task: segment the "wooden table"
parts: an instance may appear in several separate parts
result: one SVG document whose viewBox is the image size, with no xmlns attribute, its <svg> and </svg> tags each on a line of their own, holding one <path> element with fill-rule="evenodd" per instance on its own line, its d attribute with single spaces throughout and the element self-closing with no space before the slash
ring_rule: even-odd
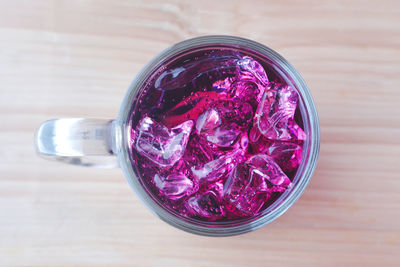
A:
<svg viewBox="0 0 400 267">
<path fill-rule="evenodd" d="M 236 1 L 173 1 L 36 1 L 2 0 L 0 7 L 0 266 L 314 266 L 400 266 L 400 1 L 395 1 Z M 180 231 L 159 220 L 146 209 L 132 192 L 119 169 L 91 169 L 47 161 L 36 156 L 33 149 L 33 134 L 36 127 L 46 119 L 62 117 L 87 117 L 114 118 L 127 88 L 133 78 L 143 65 L 164 48 L 187 38 L 209 34 L 226 34 L 250 38 L 269 46 L 283 55 L 297 68 L 309 85 L 319 112 L 322 135 L 321 152 L 316 172 L 304 194 L 288 212 L 268 226 L 248 234 L 225 238 L 213 238 L 197 236 Z"/>
</svg>

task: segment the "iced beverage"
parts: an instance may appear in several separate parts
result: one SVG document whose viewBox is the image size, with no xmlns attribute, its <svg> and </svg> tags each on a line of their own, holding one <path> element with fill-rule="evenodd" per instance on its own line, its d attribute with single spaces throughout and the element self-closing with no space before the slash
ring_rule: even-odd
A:
<svg viewBox="0 0 400 267">
<path fill-rule="evenodd" d="M 302 147 L 306 137 L 299 109 L 299 97 L 297 91 L 280 76 L 267 60 L 234 48 L 217 48 L 213 49 L 201 49 L 184 54 L 168 62 L 153 73 L 135 101 L 130 123 L 130 140 L 131 158 L 139 179 L 149 194 L 162 206 L 185 217 L 206 221 L 221 221 L 234 220 L 256 216 L 274 202 L 282 193 L 291 188 L 293 179 L 302 159 Z"/>
</svg>

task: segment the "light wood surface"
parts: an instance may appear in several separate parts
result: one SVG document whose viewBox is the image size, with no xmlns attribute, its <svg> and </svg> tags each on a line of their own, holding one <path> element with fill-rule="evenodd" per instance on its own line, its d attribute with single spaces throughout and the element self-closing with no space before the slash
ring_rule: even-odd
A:
<svg viewBox="0 0 400 267">
<path fill-rule="evenodd" d="M 0 0 L 0 266 L 320 266 L 400 266 L 400 1 L 390 1 L 182 1 L 37 1 Z M 133 78 L 143 65 L 164 48 L 187 38 L 209 34 L 224 34 L 246 37 L 263 43 L 285 56 L 299 71 L 308 84 L 318 108 L 322 133 L 321 152 L 316 172 L 304 194 L 288 212 L 270 225 L 248 234 L 225 238 L 211 238 L 192 235 L 173 228 L 152 215 L 133 194 L 120 169 L 104 170 L 72 166 L 43 160 L 35 155 L 33 148 L 33 132 L 42 121 L 52 118 L 72 117 L 114 118 L 127 88 Z"/>
</svg>

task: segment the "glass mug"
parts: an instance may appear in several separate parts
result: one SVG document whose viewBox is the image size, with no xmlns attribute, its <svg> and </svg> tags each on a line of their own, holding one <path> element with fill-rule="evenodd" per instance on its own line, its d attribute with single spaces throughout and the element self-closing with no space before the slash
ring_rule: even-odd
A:
<svg viewBox="0 0 400 267">
<path fill-rule="evenodd" d="M 257 229 L 273 221 L 285 212 L 300 196 L 309 182 L 315 168 L 319 152 L 320 140 L 319 123 L 315 106 L 307 86 L 296 70 L 281 56 L 270 48 L 256 42 L 246 39 L 228 36 L 204 36 L 183 41 L 165 50 L 155 57 L 144 67 L 131 84 L 123 100 L 117 119 L 111 120 L 76 118 L 57 119 L 44 122 L 37 131 L 35 138 L 35 145 L 38 154 L 44 157 L 77 165 L 101 167 L 120 167 L 133 190 L 140 199 L 153 213 L 166 222 L 182 230 L 192 233 L 210 236 L 227 236 L 240 234 Z M 293 186 L 287 190 L 268 207 L 257 215 L 253 217 L 238 220 L 209 222 L 185 217 L 160 205 L 152 195 L 146 191 L 132 164 L 129 145 L 131 114 L 140 93 L 150 76 L 167 62 L 183 54 L 206 48 L 223 48 L 234 49 L 259 56 L 271 66 L 286 82 L 297 90 L 299 97 L 299 107 L 303 123 L 303 127 L 307 137 L 303 144 L 302 160 L 293 179 Z"/>
</svg>

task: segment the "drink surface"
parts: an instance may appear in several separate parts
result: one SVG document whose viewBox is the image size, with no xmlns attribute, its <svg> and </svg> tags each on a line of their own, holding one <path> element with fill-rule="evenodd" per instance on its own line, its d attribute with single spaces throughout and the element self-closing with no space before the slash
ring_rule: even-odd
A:
<svg viewBox="0 0 400 267">
<path fill-rule="evenodd" d="M 226 221 L 256 216 L 270 205 L 284 192 L 292 187 L 292 182 L 302 158 L 302 148 L 306 135 L 303 130 L 302 119 L 298 108 L 299 97 L 296 90 L 285 81 L 266 59 L 259 58 L 235 49 L 220 48 L 218 49 L 204 49 L 182 55 L 167 63 L 153 74 L 140 94 L 132 109 L 130 137 L 131 158 L 133 166 L 142 184 L 152 197 L 163 207 L 186 217 L 207 221 Z"/>
</svg>

